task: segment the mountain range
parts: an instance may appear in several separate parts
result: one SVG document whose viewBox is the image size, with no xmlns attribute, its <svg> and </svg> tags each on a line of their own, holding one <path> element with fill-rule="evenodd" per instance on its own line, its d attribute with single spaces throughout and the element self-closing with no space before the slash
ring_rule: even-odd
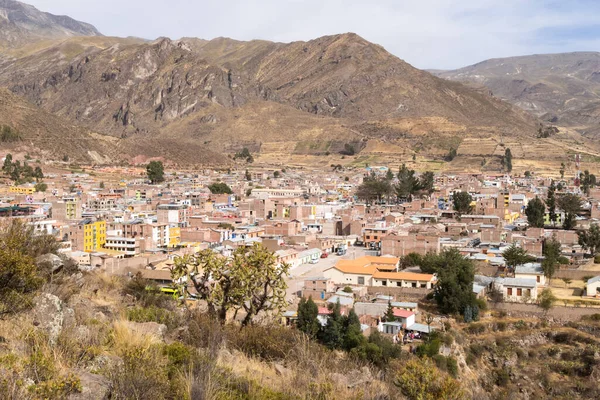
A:
<svg viewBox="0 0 600 400">
<path fill-rule="evenodd" d="M 305 42 L 279 43 L 264 41 L 238 41 L 226 38 L 207 40 L 194 38 L 145 40 L 102 36 L 93 26 L 64 17 L 56 17 L 15 1 L 0 0 L 0 14 L 7 16 L 7 24 L 0 25 L 0 37 L 13 37 L 0 51 L 0 84 L 24 101 L 66 125 L 77 126 L 81 135 L 91 135 L 89 152 L 78 152 L 72 156 L 91 162 L 143 162 L 154 157 L 182 165 L 211 165 L 231 163 L 231 155 L 245 146 L 263 163 L 310 166 L 332 162 L 350 165 L 411 162 L 417 168 L 475 171 L 497 169 L 505 146 L 512 146 L 516 169 L 547 168 L 577 152 L 585 152 L 595 157 L 598 146 L 578 131 L 567 129 L 550 138 L 535 138 L 546 113 L 533 114 L 523 110 L 487 88 L 441 78 L 417 69 L 378 46 L 352 33 L 328 36 Z M 51 132 L 46 136 L 56 143 L 50 150 L 25 124 L 20 128 L 31 143 L 58 157 L 57 150 L 70 151 L 71 134 Z M 442 161 L 451 149 L 458 149 L 458 157 L 446 165 Z"/>
</svg>

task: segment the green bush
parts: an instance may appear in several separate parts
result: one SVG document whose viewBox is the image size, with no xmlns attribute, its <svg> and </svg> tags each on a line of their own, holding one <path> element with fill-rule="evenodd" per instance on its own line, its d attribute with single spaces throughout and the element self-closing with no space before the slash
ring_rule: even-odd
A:
<svg viewBox="0 0 600 400">
<path fill-rule="evenodd" d="M 468 333 L 476 335 L 484 333 L 486 330 L 486 325 L 482 323 L 472 323 L 467 327 L 465 329 Z"/>
<path fill-rule="evenodd" d="M 424 343 L 418 346 L 416 351 L 418 355 L 422 357 L 425 356 L 432 357 L 438 354 L 441 346 L 441 344 L 440 340 L 436 338 L 426 343 Z"/>
<path fill-rule="evenodd" d="M 570 262 L 568 258 L 564 256 L 560 256 L 558 259 L 559 264 L 563 265 L 567 265 L 571 263 Z"/>
<path fill-rule="evenodd" d="M 446 362 L 447 360 L 447 370 L 450 375 L 455 378 L 458 376 L 458 366 L 457 361 L 454 357 L 450 356 L 448 356 Z"/>
<path fill-rule="evenodd" d="M 507 385 L 510 381 L 510 376 L 508 372 L 508 371 L 503 368 L 499 368 L 494 371 L 495 384 L 498 386 L 502 387 Z"/>
<path fill-rule="evenodd" d="M 143 323 L 146 322 L 154 322 L 166 325 L 169 327 L 174 327 L 178 325 L 180 321 L 179 316 L 175 312 L 154 306 L 148 307 L 134 307 L 127 310 L 127 317 L 130 321 Z"/>
<path fill-rule="evenodd" d="M 502 332 L 506 330 L 507 326 L 507 323 L 503 321 L 500 321 L 496 323 L 496 328 L 497 330 Z"/>
</svg>

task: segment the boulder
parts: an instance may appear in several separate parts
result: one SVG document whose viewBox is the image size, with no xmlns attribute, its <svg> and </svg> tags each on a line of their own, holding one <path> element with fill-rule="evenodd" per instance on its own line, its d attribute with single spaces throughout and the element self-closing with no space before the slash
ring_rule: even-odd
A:
<svg viewBox="0 0 600 400">
<path fill-rule="evenodd" d="M 82 389 L 80 393 L 73 394 L 68 397 L 69 400 L 101 400 L 108 399 L 110 388 L 110 383 L 107 378 L 102 376 L 83 371 L 75 373 L 80 378 Z"/>
<path fill-rule="evenodd" d="M 73 310 L 64 306 L 63 302 L 56 296 L 48 293 L 43 293 L 34 300 L 35 305 L 32 311 L 33 324 L 44 331 L 48 336 L 50 343 L 55 344 L 64 326 L 72 326 L 76 323 Z"/>
<path fill-rule="evenodd" d="M 130 329 L 135 332 L 142 335 L 149 335 L 154 336 L 162 340 L 163 340 L 166 333 L 167 329 L 166 325 L 153 322 L 138 323 L 138 322 L 127 321 L 127 324 Z"/>
<path fill-rule="evenodd" d="M 51 268 L 51 272 L 54 273 L 60 270 L 65 265 L 64 260 L 60 257 L 54 254 L 49 253 L 40 256 L 36 258 L 36 265 L 49 265 Z"/>
</svg>

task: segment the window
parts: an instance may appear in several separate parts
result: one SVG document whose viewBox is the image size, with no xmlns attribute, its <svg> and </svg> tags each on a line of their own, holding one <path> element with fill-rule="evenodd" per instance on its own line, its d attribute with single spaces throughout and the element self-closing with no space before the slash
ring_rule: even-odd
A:
<svg viewBox="0 0 600 400">
<path fill-rule="evenodd" d="M 507 288 L 507 294 L 508 296 L 512 296 L 512 288 Z"/>
<path fill-rule="evenodd" d="M 360 276 L 358 278 L 358 284 L 360 285 L 364 285 L 364 277 Z"/>
<path fill-rule="evenodd" d="M 366 239 L 370 239 L 370 236 L 366 236 Z"/>
<path fill-rule="evenodd" d="M 536 276 L 536 280 L 539 284 L 540 280 L 540 276 L 538 276 L 540 275 Z"/>
<path fill-rule="evenodd" d="M 520 296 L 518 297 L 522 296 L 522 290 L 521 288 L 517 288 L 517 296 Z"/>
<path fill-rule="evenodd" d="M 387 286 L 387 280 L 383 280 L 382 282 L 382 286 Z"/>
<path fill-rule="evenodd" d="M 417 283 L 415 282 L 413 282 L 412 285 L 413 288 L 417 288 Z"/>
<path fill-rule="evenodd" d="M 396 282 L 398 287 L 401 287 L 401 283 L 402 282 L 398 281 Z"/>
</svg>

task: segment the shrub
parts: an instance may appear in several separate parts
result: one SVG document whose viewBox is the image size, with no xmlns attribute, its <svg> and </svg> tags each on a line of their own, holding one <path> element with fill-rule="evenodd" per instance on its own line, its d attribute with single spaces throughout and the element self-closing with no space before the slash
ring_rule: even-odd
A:
<svg viewBox="0 0 600 400">
<path fill-rule="evenodd" d="M 134 307 L 127 310 L 127 317 L 130 321 L 143 323 L 146 322 L 154 322 L 172 327 L 177 326 L 179 322 L 179 317 L 175 312 L 154 306 L 148 307 Z"/>
<path fill-rule="evenodd" d="M 503 332 L 505 331 L 507 327 L 507 323 L 504 321 L 500 321 L 496 323 L 496 329 L 499 331 Z"/>
<path fill-rule="evenodd" d="M 508 372 L 508 371 L 503 368 L 499 368 L 495 370 L 494 371 L 495 385 L 502 387 L 507 385 L 510 381 L 510 376 Z"/>
<path fill-rule="evenodd" d="M 568 258 L 564 256 L 560 256 L 558 259 L 559 264 L 563 265 L 567 265 L 571 263 L 570 262 Z"/>
<path fill-rule="evenodd" d="M 476 335 L 484 333 L 486 331 L 486 327 L 485 324 L 481 323 L 472 323 L 466 328 L 465 329 L 468 333 Z"/>
<path fill-rule="evenodd" d="M 519 320 L 513 324 L 514 328 L 518 330 L 523 330 L 527 329 L 527 325 L 523 320 Z"/>
<path fill-rule="evenodd" d="M 425 356 L 432 357 L 438 354 L 440 349 L 441 343 L 439 339 L 434 339 L 426 343 L 424 343 L 418 346 L 416 351 L 418 355 L 422 357 Z"/>
<path fill-rule="evenodd" d="M 458 376 L 458 366 L 456 358 L 449 356 L 446 361 L 447 361 L 447 370 L 450 375 L 455 378 Z"/>
</svg>

